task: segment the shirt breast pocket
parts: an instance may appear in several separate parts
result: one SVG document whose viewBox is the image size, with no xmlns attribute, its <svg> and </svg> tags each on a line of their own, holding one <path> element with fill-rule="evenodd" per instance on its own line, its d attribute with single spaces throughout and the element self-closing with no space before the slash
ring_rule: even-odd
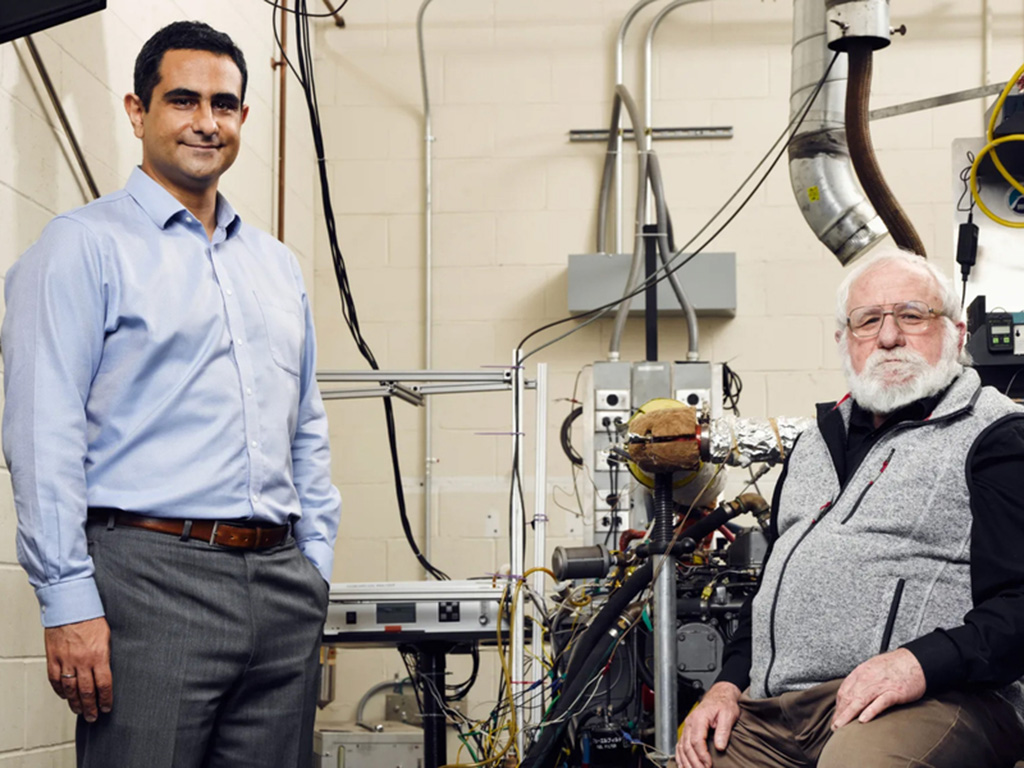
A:
<svg viewBox="0 0 1024 768">
<path fill-rule="evenodd" d="M 254 292 L 263 318 L 271 357 L 276 365 L 295 376 L 300 375 L 304 330 L 303 318 L 297 309 L 288 308 L 268 299 L 259 293 Z"/>
</svg>

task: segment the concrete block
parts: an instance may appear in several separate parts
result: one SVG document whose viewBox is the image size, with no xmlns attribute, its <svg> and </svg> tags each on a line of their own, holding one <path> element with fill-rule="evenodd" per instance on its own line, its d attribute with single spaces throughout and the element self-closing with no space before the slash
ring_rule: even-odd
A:
<svg viewBox="0 0 1024 768">
<path fill-rule="evenodd" d="M 0 661 L 0 688 L 6 692 L 0 704 L 0 752 L 10 750 L 21 749 L 24 745 L 25 717 L 25 684 L 24 663 L 20 661 Z"/>
<path fill-rule="evenodd" d="M 499 355 L 495 348 L 494 331 L 490 323 L 483 321 L 475 322 L 457 322 L 436 324 L 434 328 L 433 344 L 434 366 L 441 369 L 472 369 L 484 361 L 493 361 L 499 359 Z"/>
<path fill-rule="evenodd" d="M 547 102 L 551 100 L 551 64 L 547 54 L 528 54 L 494 53 L 489 55 L 469 54 L 452 54 L 444 57 L 443 101 L 449 104 L 482 104 Z"/>
<path fill-rule="evenodd" d="M 38 602 L 24 572 L 20 567 L 4 565 L 0 567 L 0 614 L 6 618 L 0 626 L 0 656 L 5 658 L 37 656 L 43 654 L 43 645 Z"/>
<path fill-rule="evenodd" d="M 549 279 L 546 272 L 519 266 L 500 266 L 470 269 L 438 268 L 435 272 L 435 316 L 439 322 L 492 319 L 496 317 L 511 318 L 533 318 L 543 313 L 544 309 L 543 289 Z"/>
<path fill-rule="evenodd" d="M 499 210 L 540 210 L 546 207 L 546 175 L 543 160 L 439 160 L 435 165 L 435 188 L 434 209 L 437 213 L 460 212 L 483 212 Z"/>
<path fill-rule="evenodd" d="M 836 401 L 842 398 L 847 391 L 847 385 L 841 371 L 817 371 L 816 372 L 775 374 L 768 379 L 768 412 L 774 416 L 799 416 L 814 417 L 816 403 Z"/>
<path fill-rule="evenodd" d="M 435 158 L 489 158 L 495 154 L 496 130 L 501 127 L 498 123 L 498 107 L 486 104 L 439 104 L 432 112 L 432 132 L 435 139 L 433 149 Z"/>
<path fill-rule="evenodd" d="M 565 266 L 569 254 L 594 251 L 596 215 L 591 206 L 584 210 L 544 211 L 538 212 L 501 212 L 497 214 L 497 257 L 500 264 L 506 265 Z"/>
<path fill-rule="evenodd" d="M 478 213 L 446 213 L 436 214 L 433 219 L 434 235 L 433 257 L 435 266 L 442 267 L 488 266 L 496 263 L 496 249 L 499 243 L 496 232 L 496 219 L 499 214 L 490 212 Z"/>
<path fill-rule="evenodd" d="M 727 360 L 738 370 L 779 371 L 797 369 L 815 369 L 822 365 L 821 339 L 824 333 L 823 322 L 818 317 L 783 317 L 753 318 L 739 317 L 729 322 L 714 339 L 715 359 Z"/>
</svg>

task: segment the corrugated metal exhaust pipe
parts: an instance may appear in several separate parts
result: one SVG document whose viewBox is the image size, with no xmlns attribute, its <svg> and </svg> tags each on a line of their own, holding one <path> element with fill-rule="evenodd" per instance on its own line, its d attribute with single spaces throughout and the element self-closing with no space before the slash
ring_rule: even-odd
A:
<svg viewBox="0 0 1024 768">
<path fill-rule="evenodd" d="M 800 209 L 813 232 L 836 256 L 843 265 L 847 265 L 886 235 L 887 229 L 857 182 L 851 163 L 844 124 L 847 71 L 846 57 L 841 55 L 788 148 L 791 183 Z M 792 64 L 791 117 L 795 116 L 818 83 L 832 58 L 827 45 L 825 0 L 794 0 L 794 23 Z"/>
</svg>

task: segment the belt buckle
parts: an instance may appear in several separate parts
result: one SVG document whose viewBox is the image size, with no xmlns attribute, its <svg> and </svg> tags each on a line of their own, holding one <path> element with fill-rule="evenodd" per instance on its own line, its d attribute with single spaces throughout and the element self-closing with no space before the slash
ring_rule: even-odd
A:
<svg viewBox="0 0 1024 768">
<path fill-rule="evenodd" d="M 215 544 L 215 538 L 219 528 L 221 521 L 215 520 L 213 524 L 210 537 L 208 542 L 211 546 Z"/>
</svg>

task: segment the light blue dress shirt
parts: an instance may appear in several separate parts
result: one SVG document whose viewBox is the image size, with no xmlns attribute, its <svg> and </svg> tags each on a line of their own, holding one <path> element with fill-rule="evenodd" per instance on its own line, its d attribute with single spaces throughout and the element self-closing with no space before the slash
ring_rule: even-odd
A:
<svg viewBox="0 0 1024 768">
<path fill-rule="evenodd" d="M 104 615 L 83 530 L 88 507 L 115 507 L 157 517 L 227 519 L 279 524 L 290 521 L 301 550 L 329 582 L 341 500 L 331 481 L 326 417 L 315 379 L 315 341 L 311 314 L 299 267 L 290 251 L 267 234 L 244 224 L 224 198 L 218 196 L 216 229 L 213 236 L 164 188 L 136 167 L 124 189 L 54 219 L 5 277 L 6 314 L 2 329 L 4 376 L 3 450 L 12 475 L 18 521 L 17 550 L 40 602 L 44 626 L 56 626 Z"/>
</svg>

